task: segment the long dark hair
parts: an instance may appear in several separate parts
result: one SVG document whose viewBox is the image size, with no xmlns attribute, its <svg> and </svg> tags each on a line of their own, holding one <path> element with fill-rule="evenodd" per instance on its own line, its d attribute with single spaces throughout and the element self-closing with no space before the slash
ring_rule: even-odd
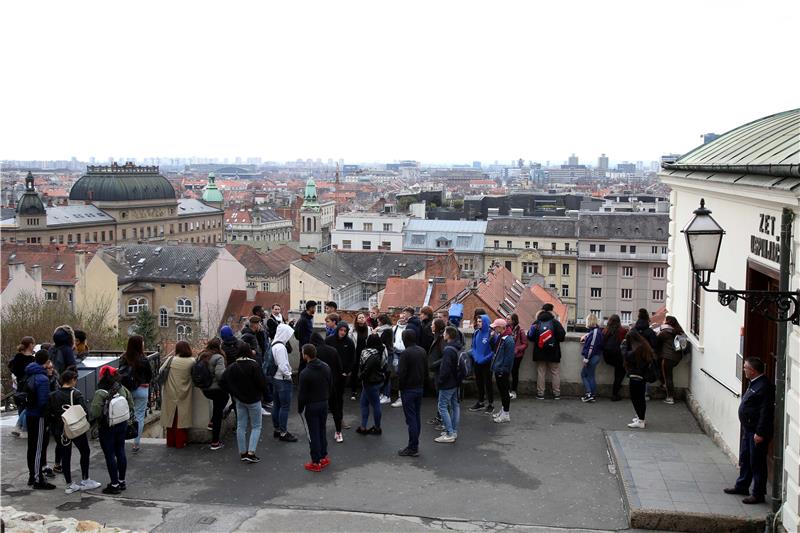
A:
<svg viewBox="0 0 800 533">
<path fill-rule="evenodd" d="M 179 357 L 192 357 L 192 351 L 191 346 L 188 342 L 184 341 L 178 341 L 175 346 L 175 355 Z"/>
<path fill-rule="evenodd" d="M 214 337 L 208 341 L 204 349 L 198 354 L 198 358 L 202 361 L 206 363 L 208 362 L 212 355 L 217 354 L 224 355 L 221 348 L 221 341 L 218 337 Z"/>
<path fill-rule="evenodd" d="M 143 364 L 144 354 L 144 348 L 143 337 L 139 335 L 132 335 L 128 340 L 126 350 L 122 356 L 122 360 L 129 366 L 134 369 L 136 369 Z"/>
<path fill-rule="evenodd" d="M 617 336 L 621 325 L 620 317 L 616 314 L 612 314 L 608 319 L 605 327 L 603 331 L 603 337 L 606 338 Z"/>
<path fill-rule="evenodd" d="M 510 319 L 511 317 L 511 323 L 512 329 L 515 329 L 519 327 L 519 318 L 517 314 L 516 313 L 512 313 Z"/>
<path fill-rule="evenodd" d="M 671 316 L 667 316 L 665 319 L 665 323 L 673 328 L 676 334 L 681 335 L 679 334 L 684 334 L 684 331 L 680 325 L 675 317 Z"/>
<path fill-rule="evenodd" d="M 637 366 L 641 367 L 648 364 L 654 360 L 654 353 L 648 341 L 634 328 L 629 331 L 626 337 L 627 342 L 632 345 L 632 350 Z"/>
<path fill-rule="evenodd" d="M 369 328 L 367 321 L 368 317 L 364 312 L 359 312 L 356 316 L 353 327 L 354 330 L 357 334 L 360 337 L 368 334 Z M 359 324 L 358 320 L 358 316 L 364 316 L 365 320 L 363 324 Z"/>
<path fill-rule="evenodd" d="M 375 350 L 380 354 L 384 348 L 384 345 L 380 338 L 377 334 L 372 334 L 368 336 L 366 343 L 366 348 Z"/>
</svg>

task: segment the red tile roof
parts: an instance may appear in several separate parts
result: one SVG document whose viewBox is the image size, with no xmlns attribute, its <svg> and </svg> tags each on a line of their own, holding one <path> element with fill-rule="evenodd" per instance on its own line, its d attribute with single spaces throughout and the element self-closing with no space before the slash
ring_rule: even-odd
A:
<svg viewBox="0 0 800 533">
<path fill-rule="evenodd" d="M 220 326 L 227 325 L 231 326 L 235 331 L 239 331 L 242 318 L 251 316 L 253 306 L 260 305 L 267 310 L 275 303 L 280 304 L 285 316 L 290 307 L 290 294 L 286 292 L 277 293 L 273 292 L 257 291 L 253 300 L 247 300 L 247 290 L 234 289 L 231 292 Z"/>
<path fill-rule="evenodd" d="M 397 277 L 392 277 L 388 279 L 380 307 L 382 311 L 388 311 L 394 308 L 401 308 L 406 306 L 419 307 L 425 305 L 425 299 L 428 289 L 428 279 L 405 279 Z M 458 280 L 447 280 L 443 283 L 435 283 L 431 292 L 429 305 L 435 307 L 441 303 L 441 295 L 445 293 L 447 301 L 453 298 L 467 286 L 469 280 L 462 279 Z"/>
<path fill-rule="evenodd" d="M 2 248 L 2 268 L 0 268 L 0 290 L 5 290 L 9 280 L 9 272 L 8 267 L 9 263 L 25 263 L 26 271 L 30 274 L 32 265 L 41 265 L 42 283 L 46 285 L 53 284 L 74 285 L 76 281 L 76 256 L 75 249 L 60 245 L 41 246 L 4 244 Z M 86 253 L 85 262 L 89 263 L 94 255 L 94 249 L 88 249 Z"/>
<path fill-rule="evenodd" d="M 227 244 L 226 249 L 246 268 L 248 276 L 276 276 L 287 270 L 290 263 L 302 257 L 301 253 L 285 245 L 280 246 L 273 250 L 266 252 L 260 252 L 256 249 L 250 246 L 241 244 Z"/>
<path fill-rule="evenodd" d="M 251 214 L 249 210 L 243 209 L 229 208 L 225 210 L 225 214 L 224 216 L 226 224 L 232 224 L 236 223 L 243 224 L 248 224 L 252 223 Z"/>
</svg>

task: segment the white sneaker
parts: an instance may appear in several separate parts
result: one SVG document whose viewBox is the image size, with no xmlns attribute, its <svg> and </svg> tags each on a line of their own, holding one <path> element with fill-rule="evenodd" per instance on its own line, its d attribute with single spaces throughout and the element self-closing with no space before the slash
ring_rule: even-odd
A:
<svg viewBox="0 0 800 533">
<path fill-rule="evenodd" d="M 80 484 L 81 488 L 81 490 L 94 490 L 100 487 L 101 487 L 101 483 L 98 482 L 91 479 L 85 479 L 87 480 L 82 480 Z"/>
<path fill-rule="evenodd" d="M 633 428 L 644 429 L 645 427 L 645 421 L 643 420 L 637 420 L 627 425 L 629 428 Z"/>
<path fill-rule="evenodd" d="M 341 432 L 336 432 L 335 435 L 335 440 L 338 444 L 339 443 L 343 442 L 343 437 Z"/>
<path fill-rule="evenodd" d="M 27 431 L 21 431 L 18 438 L 27 440 L 28 436 L 28 435 Z"/>
<path fill-rule="evenodd" d="M 638 417 L 634 417 L 633 419 L 632 417 L 632 422 L 637 422 L 639 421 Z"/>
<path fill-rule="evenodd" d="M 668 397 L 663 400 L 663 402 L 666 404 L 670 405 L 674 405 L 674 399 L 670 397 Z"/>
<path fill-rule="evenodd" d="M 511 391 L 509 394 L 511 400 L 515 400 L 517 397 L 517 393 L 515 391 Z"/>
<path fill-rule="evenodd" d="M 400 398 L 399 397 L 396 401 L 391 404 L 391 407 L 396 408 L 402 407 L 402 399 Z"/>
<path fill-rule="evenodd" d="M 73 482 L 65 487 L 65 494 L 71 494 L 82 490 L 82 486 Z"/>
<path fill-rule="evenodd" d="M 493 419 L 498 417 L 503 413 L 502 409 L 497 411 L 496 411 L 491 414 L 491 415 Z"/>
<path fill-rule="evenodd" d="M 267 410 L 263 407 L 262 406 L 261 411 L 262 416 L 271 416 L 271 412 Z"/>
<path fill-rule="evenodd" d="M 499 416 L 496 417 L 492 420 L 496 423 L 505 423 L 510 422 L 510 413 L 506 412 L 501 412 Z"/>
<path fill-rule="evenodd" d="M 445 434 L 438 437 L 433 440 L 438 443 L 451 443 L 455 442 L 456 438 L 455 436 Z"/>
<path fill-rule="evenodd" d="M 380 404 L 387 404 L 391 403 L 391 399 L 388 397 L 384 395 L 381 395 L 380 398 Z"/>
</svg>

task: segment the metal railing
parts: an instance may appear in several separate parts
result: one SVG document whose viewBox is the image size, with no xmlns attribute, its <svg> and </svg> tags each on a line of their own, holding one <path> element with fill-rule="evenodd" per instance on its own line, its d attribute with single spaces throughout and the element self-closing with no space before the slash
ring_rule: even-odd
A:
<svg viewBox="0 0 800 533">
<path fill-rule="evenodd" d="M 87 357 L 82 361 L 78 368 L 78 382 L 76 387 L 82 394 L 86 401 L 90 403 L 96 391 L 99 378 L 99 367 L 107 365 L 115 368 L 119 367 L 122 351 L 90 351 Z M 152 377 L 149 387 L 147 412 L 150 413 L 161 408 L 161 392 L 158 380 L 158 374 L 161 364 L 161 357 L 160 350 L 147 355 L 147 359 L 151 367 Z M 95 363 L 91 367 L 88 363 Z"/>
</svg>

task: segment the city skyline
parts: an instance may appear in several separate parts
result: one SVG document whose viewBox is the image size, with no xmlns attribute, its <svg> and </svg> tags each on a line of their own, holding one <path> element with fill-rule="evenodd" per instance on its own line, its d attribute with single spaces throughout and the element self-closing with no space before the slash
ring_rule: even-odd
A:
<svg viewBox="0 0 800 533">
<path fill-rule="evenodd" d="M 723 133 L 741 124 L 798 106 L 796 73 L 786 67 L 794 59 L 792 34 L 800 15 L 797 3 L 775 1 L 755 7 L 745 2 L 672 3 L 663 5 L 635 2 L 596 3 L 573 1 L 552 5 L 456 3 L 406 4 L 401 8 L 360 3 L 310 6 L 242 4 L 222 10 L 209 3 L 192 4 L 191 8 L 144 2 L 136 11 L 105 3 L 32 5 L 10 3 L 0 8 L 9 24 L 0 41 L 8 53 L 6 71 L 14 81 L 0 88 L 4 126 L 0 131 L 1 159 L 105 159 L 110 154 L 127 154 L 140 160 L 150 157 L 256 157 L 277 162 L 314 158 L 354 161 L 389 161 L 412 159 L 434 163 L 525 159 L 558 164 L 575 152 L 582 162 L 595 163 L 601 152 L 631 161 L 652 161 L 667 153 L 685 153 L 701 143 L 704 132 Z M 781 83 L 765 84 L 759 77 L 739 75 L 746 63 L 781 75 Z M 660 73 L 679 70 L 685 83 L 659 83 Z M 680 18 L 680 34 L 670 32 Z"/>
</svg>

